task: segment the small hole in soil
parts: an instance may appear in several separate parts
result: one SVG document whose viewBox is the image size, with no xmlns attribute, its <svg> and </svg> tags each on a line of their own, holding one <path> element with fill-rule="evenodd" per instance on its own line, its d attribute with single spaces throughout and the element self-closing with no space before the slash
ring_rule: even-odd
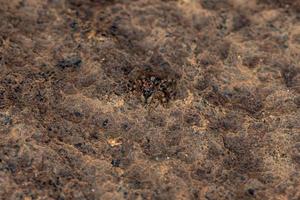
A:
<svg viewBox="0 0 300 200">
<path fill-rule="evenodd" d="M 247 190 L 248 194 L 250 194 L 252 196 L 256 195 L 255 194 L 255 190 L 251 188 Z"/>
<path fill-rule="evenodd" d="M 121 163 L 121 160 L 119 159 L 113 159 L 111 162 L 112 166 L 115 167 L 119 167 Z"/>
</svg>

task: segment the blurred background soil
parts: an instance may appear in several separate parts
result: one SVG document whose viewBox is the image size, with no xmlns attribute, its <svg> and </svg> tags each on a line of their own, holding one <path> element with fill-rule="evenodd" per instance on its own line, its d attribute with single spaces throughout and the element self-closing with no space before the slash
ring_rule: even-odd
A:
<svg viewBox="0 0 300 200">
<path fill-rule="evenodd" d="M 300 0 L 0 0 L 0 200 L 119 200 L 126 199 L 183 200 L 187 199 L 202 200 L 300 200 Z"/>
</svg>

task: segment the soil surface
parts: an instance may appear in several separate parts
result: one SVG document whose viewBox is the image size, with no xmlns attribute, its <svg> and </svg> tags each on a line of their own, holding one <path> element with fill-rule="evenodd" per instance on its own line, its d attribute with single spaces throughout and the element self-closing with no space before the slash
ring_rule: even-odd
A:
<svg viewBox="0 0 300 200">
<path fill-rule="evenodd" d="M 143 200 L 226 200 L 300 200 L 300 0 L 0 0 L 0 200 Z"/>
</svg>

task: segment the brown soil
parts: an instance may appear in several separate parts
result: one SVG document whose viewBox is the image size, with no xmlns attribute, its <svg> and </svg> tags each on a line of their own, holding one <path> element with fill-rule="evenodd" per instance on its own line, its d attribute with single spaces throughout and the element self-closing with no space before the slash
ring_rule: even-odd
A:
<svg viewBox="0 0 300 200">
<path fill-rule="evenodd" d="M 215 200 L 300 200 L 300 0 L 0 0 L 0 200 L 93 200 L 146 199 L 163 200 L 184 199 Z"/>
</svg>

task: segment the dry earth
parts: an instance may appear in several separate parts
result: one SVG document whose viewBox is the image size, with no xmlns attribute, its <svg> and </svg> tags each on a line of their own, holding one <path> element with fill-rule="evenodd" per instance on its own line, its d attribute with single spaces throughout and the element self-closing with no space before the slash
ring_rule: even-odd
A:
<svg viewBox="0 0 300 200">
<path fill-rule="evenodd" d="M 119 200 L 126 199 L 183 200 L 187 199 L 202 200 L 300 200 L 300 0 L 0 0 L 0 200 Z"/>
</svg>

